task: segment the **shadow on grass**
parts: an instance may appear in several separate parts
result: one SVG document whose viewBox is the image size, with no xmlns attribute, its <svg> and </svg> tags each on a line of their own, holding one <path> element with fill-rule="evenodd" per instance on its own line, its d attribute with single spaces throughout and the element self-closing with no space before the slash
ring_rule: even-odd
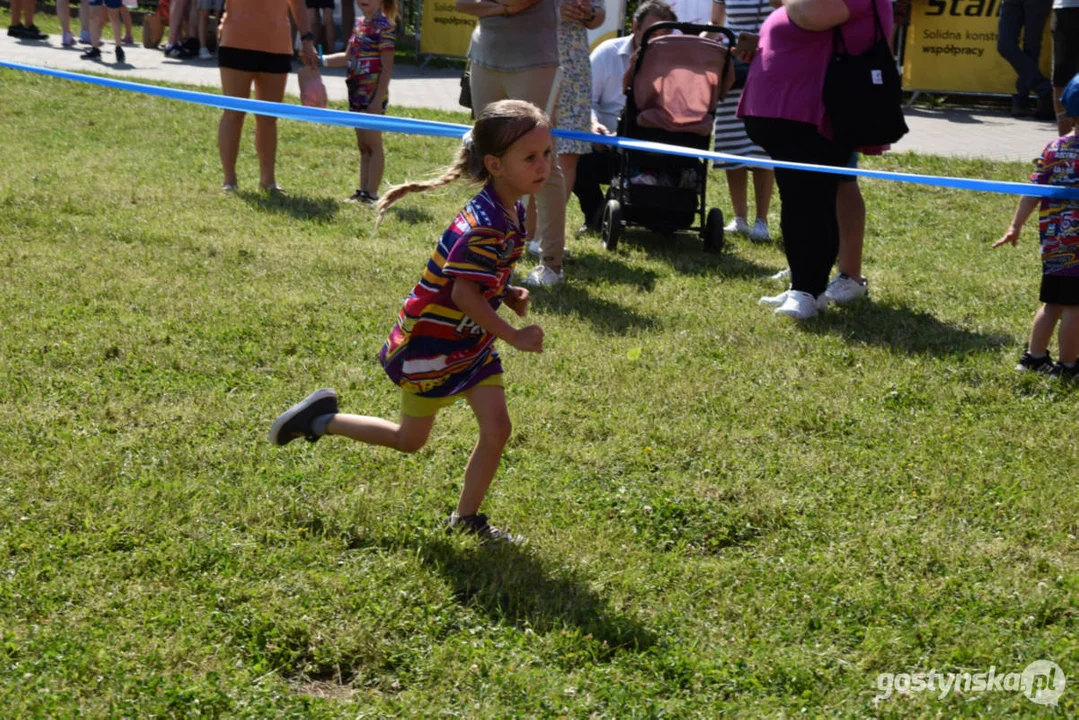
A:
<svg viewBox="0 0 1079 720">
<path fill-rule="evenodd" d="M 965 329 L 943 322 L 931 314 L 901 305 L 890 305 L 872 301 L 856 303 L 841 310 L 829 311 L 802 325 L 806 331 L 819 334 L 840 334 L 848 341 L 883 346 L 912 354 L 945 354 L 960 355 L 988 349 L 1014 345 L 1014 337 L 988 334 Z"/>
<path fill-rule="evenodd" d="M 289 215 L 297 219 L 312 220 L 329 220 L 335 216 L 339 208 L 339 203 L 331 198 L 321 198 L 315 199 L 299 195 L 276 195 L 260 191 L 251 191 L 245 190 L 237 193 L 240 198 L 250 206 L 260 211 Z"/>
<path fill-rule="evenodd" d="M 590 589 L 588 580 L 576 571 L 562 568 L 553 573 L 526 549 L 518 546 L 484 547 L 462 546 L 440 538 L 425 538 L 412 548 L 425 566 L 435 570 L 453 585 L 455 598 L 462 604 L 484 613 L 495 623 L 507 622 L 522 630 L 529 628 L 538 633 L 558 632 L 570 625 L 595 641 L 597 660 L 611 659 L 616 652 L 646 650 L 655 644 L 657 637 L 635 619 L 611 609 L 607 600 Z"/>
<path fill-rule="evenodd" d="M 387 215 L 392 215 L 399 221 L 412 225 L 433 222 L 435 218 L 431 213 L 424 209 L 410 206 L 393 206 L 386 211 Z M 372 208 L 372 217 L 377 217 L 377 210 Z"/>
<path fill-rule="evenodd" d="M 402 535 L 374 536 L 361 526 L 339 524 L 335 518 L 294 511 L 291 522 L 309 537 L 338 537 L 351 550 L 379 549 L 391 553 L 404 553 L 419 560 L 426 570 L 436 572 L 452 584 L 454 597 L 460 604 L 483 613 L 495 624 L 507 623 L 523 631 L 529 629 L 537 633 L 557 633 L 572 627 L 594 640 L 592 650 L 597 660 L 610 660 L 616 652 L 646 650 L 657 643 L 657 637 L 636 619 L 610 607 L 608 600 L 591 589 L 588 577 L 562 563 L 552 570 L 525 545 L 479 545 L 468 538 L 446 536 L 441 527 L 407 532 Z M 309 676 L 327 679 L 323 670 Z"/>
<path fill-rule="evenodd" d="M 661 233 L 641 228 L 631 228 L 626 230 L 621 242 L 630 244 L 642 249 L 650 259 L 666 263 L 676 272 L 683 275 L 712 276 L 745 279 L 757 279 L 775 273 L 774 269 L 746 260 L 731 252 L 731 237 L 727 238 L 724 251 L 720 253 L 704 252 L 701 241 L 696 231 L 680 231 L 676 233 Z"/>
<path fill-rule="evenodd" d="M 605 282 L 612 284 L 621 284 L 635 286 L 649 293 L 654 289 L 658 274 L 654 271 L 629 267 L 619 261 L 615 255 L 600 248 L 598 252 L 572 257 L 566 262 L 567 273 L 574 277 L 586 279 L 588 283 Z M 600 245 L 597 238 L 596 245 Z"/>
<path fill-rule="evenodd" d="M 636 329 L 649 329 L 655 326 L 656 322 L 653 318 L 645 316 L 611 301 L 593 297 L 583 286 L 575 284 L 562 284 L 551 288 L 530 290 L 532 307 L 547 312 L 578 317 L 591 323 L 595 330 L 604 334 L 617 335 Z M 577 270 L 582 276 L 581 282 L 588 282 L 593 277 Z"/>
</svg>

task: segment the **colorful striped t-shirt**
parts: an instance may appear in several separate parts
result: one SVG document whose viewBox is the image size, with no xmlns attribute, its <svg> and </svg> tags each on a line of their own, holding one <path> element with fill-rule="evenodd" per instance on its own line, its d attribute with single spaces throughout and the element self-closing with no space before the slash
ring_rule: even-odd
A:
<svg viewBox="0 0 1079 720">
<path fill-rule="evenodd" d="M 1070 200 L 1056 200 L 1044 198 L 1040 202 L 1039 221 L 1043 269 L 1043 274 L 1079 277 L 1079 202 Z M 1056 139 L 1049 143 L 1036 163 L 1030 182 L 1038 184 L 1079 187 L 1079 137 L 1068 135 Z"/>
<path fill-rule="evenodd" d="M 503 295 L 525 243 L 524 206 L 518 201 L 510 212 L 502 204 L 489 184 L 466 205 L 440 239 L 422 278 L 405 301 L 396 323 L 380 353 L 380 360 L 388 376 L 405 391 L 427 397 L 442 397 L 462 393 L 486 378 L 502 372 L 499 356 L 493 345 L 495 336 L 478 326 L 453 303 L 452 294 L 455 278 L 462 278 L 478 283 L 491 307 L 496 310 L 501 306 Z"/>
</svg>

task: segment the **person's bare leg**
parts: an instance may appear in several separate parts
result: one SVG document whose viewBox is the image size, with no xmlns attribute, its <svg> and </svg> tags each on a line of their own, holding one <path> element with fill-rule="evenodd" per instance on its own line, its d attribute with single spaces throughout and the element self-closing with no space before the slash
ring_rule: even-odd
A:
<svg viewBox="0 0 1079 720">
<path fill-rule="evenodd" d="M 1052 304 L 1043 304 L 1036 313 L 1033 320 L 1028 350 L 1033 356 L 1041 356 L 1047 353 L 1052 334 L 1063 314 L 1064 306 Z"/>
<path fill-rule="evenodd" d="M 392 448 L 404 453 L 415 453 L 424 446 L 429 436 L 436 416 L 418 417 L 402 415 L 400 424 L 375 417 L 338 413 L 329 420 L 326 430 L 328 435 L 339 435 L 364 443 Z"/>
<path fill-rule="evenodd" d="M 199 9 L 198 32 L 198 36 L 200 45 L 200 49 L 207 49 L 207 23 L 209 16 L 209 10 L 205 10 Z"/>
<path fill-rule="evenodd" d="M 133 39 L 133 25 L 130 11 L 126 5 L 122 5 L 119 11 L 120 16 L 122 20 L 125 34 L 124 35 L 125 38 L 130 37 Z"/>
<path fill-rule="evenodd" d="M 355 0 L 342 0 L 342 31 L 346 42 L 353 32 L 355 23 Z"/>
<path fill-rule="evenodd" d="M 1058 331 L 1059 361 L 1068 365 L 1073 365 L 1079 358 L 1079 306 L 1062 306 L 1062 312 Z"/>
<path fill-rule="evenodd" d="M 359 180 L 356 181 L 356 190 L 364 190 L 364 180 L 367 176 L 367 155 L 364 154 L 364 132 L 357 127 L 356 130 L 356 149 L 359 153 Z"/>
<path fill-rule="evenodd" d="M 277 119 L 269 116 L 256 116 L 256 147 L 260 171 L 260 188 L 271 189 L 276 187 L 275 170 L 277 139 Z M 283 99 L 288 75 L 284 73 L 256 73 L 254 81 L 256 99 L 271 102 L 280 103 Z"/>
<path fill-rule="evenodd" d="M 572 189 L 575 183 L 578 162 L 581 155 L 575 153 L 573 154 L 559 154 L 558 159 L 561 166 L 564 179 L 567 190 L 567 204 L 572 195 Z"/>
<path fill-rule="evenodd" d="M 70 15 L 70 0 L 57 0 L 56 5 L 56 10 L 57 16 L 61 25 L 62 33 L 66 36 L 71 34 Z"/>
<path fill-rule="evenodd" d="M 322 25 L 325 39 L 324 52 L 328 53 L 332 53 L 336 51 L 335 44 L 335 30 L 333 12 L 333 8 L 324 8 L 322 15 L 323 20 Z"/>
<path fill-rule="evenodd" d="M 84 31 L 89 36 L 92 32 L 93 14 L 87 1 L 80 1 L 79 6 L 80 38 Z"/>
<path fill-rule="evenodd" d="M 767 169 L 760 168 L 751 170 L 754 188 L 754 194 L 756 209 L 756 218 L 767 222 L 771 199 L 774 187 L 774 172 Z"/>
<path fill-rule="evenodd" d="M 119 9 L 108 9 L 107 11 L 109 19 L 111 23 L 115 45 L 119 48 L 122 44 L 122 26 Z"/>
<path fill-rule="evenodd" d="M 381 131 L 361 130 L 360 148 L 361 152 L 361 189 L 372 195 L 377 196 L 384 172 L 385 159 Z"/>
<path fill-rule="evenodd" d="M 837 217 L 839 228 L 839 249 L 837 261 L 839 271 L 856 280 L 862 280 L 862 260 L 866 219 L 865 205 L 857 181 L 839 183 L 837 193 Z"/>
<path fill-rule="evenodd" d="M 746 218 L 748 210 L 747 193 L 748 185 L 748 170 L 744 168 L 726 170 L 726 176 L 732 204 L 733 213 L 735 217 L 739 217 Z"/>
<path fill-rule="evenodd" d="M 225 110 L 219 123 L 218 134 L 218 144 L 223 173 L 223 184 L 227 186 L 237 186 L 236 166 L 245 114 L 237 111 Z M 220 71 L 222 83 L 222 94 L 227 96 L 248 98 L 254 77 L 254 73 L 221 67 Z"/>
<path fill-rule="evenodd" d="M 498 469 L 504 447 L 511 434 L 512 426 L 506 405 L 504 389 L 496 386 L 478 386 L 468 391 L 466 397 L 476 416 L 479 426 L 479 439 L 466 466 L 463 485 L 455 513 L 461 517 L 476 514 Z"/>
<path fill-rule="evenodd" d="M 99 48 L 101 44 L 101 39 L 105 17 L 105 10 L 104 6 L 96 6 L 91 8 L 90 24 L 91 48 Z"/>
<path fill-rule="evenodd" d="M 185 16 L 188 10 L 190 0 L 172 0 L 170 7 L 170 23 L 168 41 L 169 46 L 174 46 L 180 43 L 182 38 L 182 30 L 185 24 Z"/>
<path fill-rule="evenodd" d="M 316 44 L 317 46 L 319 35 L 319 14 L 318 10 L 308 8 L 307 15 L 308 13 L 308 25 L 309 29 L 313 34 L 316 39 Z"/>
</svg>

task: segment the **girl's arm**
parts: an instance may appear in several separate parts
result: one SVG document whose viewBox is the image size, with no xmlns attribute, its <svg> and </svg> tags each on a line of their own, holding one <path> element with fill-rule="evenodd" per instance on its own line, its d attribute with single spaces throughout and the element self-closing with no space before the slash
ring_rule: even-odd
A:
<svg viewBox="0 0 1079 720">
<path fill-rule="evenodd" d="M 517 330 L 500 317 L 483 296 L 479 283 L 461 278 L 455 278 L 451 296 L 454 303 L 469 317 L 483 329 L 522 351 L 542 352 L 543 331 L 536 324 Z"/>
<path fill-rule="evenodd" d="M 1039 204 L 1040 200 L 1035 197 L 1023 196 L 1019 202 L 1015 214 L 1007 231 L 1003 237 L 992 245 L 992 249 L 1007 243 L 1011 243 L 1015 247 L 1022 227 L 1026 222 L 1030 215 Z"/>
<path fill-rule="evenodd" d="M 394 50 L 387 49 L 380 52 L 382 67 L 379 76 L 379 80 L 377 88 L 369 109 L 378 114 L 383 114 L 382 105 L 388 93 L 388 88 L 394 67 Z"/>
<path fill-rule="evenodd" d="M 347 66 L 348 59 L 348 55 L 347 51 L 341 52 L 323 56 L 323 65 L 326 67 L 343 67 Z"/>
</svg>

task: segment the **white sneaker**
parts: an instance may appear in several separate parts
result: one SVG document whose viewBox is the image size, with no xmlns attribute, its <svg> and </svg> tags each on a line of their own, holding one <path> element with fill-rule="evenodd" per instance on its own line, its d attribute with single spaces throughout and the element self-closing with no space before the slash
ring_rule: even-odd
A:
<svg viewBox="0 0 1079 720">
<path fill-rule="evenodd" d="M 775 314 L 785 315 L 798 320 L 805 320 L 816 316 L 818 312 L 826 308 L 828 300 L 823 293 L 818 299 L 806 292 L 802 291 L 789 290 L 783 303 L 775 310 Z"/>
<path fill-rule="evenodd" d="M 866 297 L 868 293 L 868 282 L 864 277 L 860 282 L 843 273 L 839 273 L 832 279 L 827 288 L 825 294 L 829 300 L 838 304 L 845 304 Z"/>
<path fill-rule="evenodd" d="M 769 280 L 778 282 L 789 281 L 790 277 L 790 271 L 789 267 L 781 270 L 773 275 L 769 276 Z"/>
<path fill-rule="evenodd" d="M 557 272 L 546 266 L 541 264 L 533 268 L 523 282 L 524 284 L 532 286 L 552 286 L 564 282 L 564 272 L 560 270 Z"/>
<path fill-rule="evenodd" d="M 767 221 L 757 217 L 753 226 L 748 232 L 748 237 L 751 241 L 760 242 L 767 242 L 771 240 Z"/>
<path fill-rule="evenodd" d="M 773 296 L 762 296 L 759 300 L 759 304 L 763 306 L 773 306 L 777 307 L 783 305 L 787 298 L 790 291 L 788 290 Z"/>
<path fill-rule="evenodd" d="M 204 60 L 208 60 L 212 59 L 212 55 L 208 49 L 202 46 L 199 51 L 199 59 Z"/>
<path fill-rule="evenodd" d="M 734 234 L 747 235 L 750 233 L 750 227 L 744 217 L 735 216 L 733 220 L 723 228 L 725 232 Z"/>
<path fill-rule="evenodd" d="M 528 241 L 526 245 L 526 250 L 529 255 L 535 258 L 539 258 L 541 252 L 540 243 L 538 240 Z"/>
</svg>

